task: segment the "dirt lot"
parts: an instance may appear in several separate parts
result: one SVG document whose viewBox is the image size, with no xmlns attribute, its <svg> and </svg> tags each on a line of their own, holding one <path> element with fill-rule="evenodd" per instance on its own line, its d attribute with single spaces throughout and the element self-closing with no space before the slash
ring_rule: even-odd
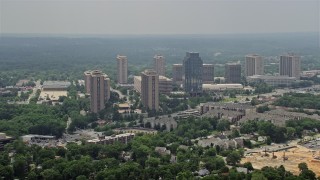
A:
<svg viewBox="0 0 320 180">
<path fill-rule="evenodd" d="M 274 159 L 272 157 L 272 153 L 267 153 L 270 155 L 267 157 L 263 156 L 264 152 L 248 155 L 244 158 L 242 159 L 241 163 L 250 162 L 251 162 L 254 168 L 256 169 L 260 169 L 265 166 L 269 166 L 273 167 L 282 165 L 284 166 L 286 170 L 290 171 L 294 174 L 299 174 L 298 164 L 302 162 L 306 162 L 308 165 L 309 169 L 310 169 L 315 172 L 317 176 L 320 176 L 320 160 L 314 160 L 313 156 L 319 156 L 320 158 L 320 151 L 315 151 L 299 145 L 296 146 L 298 147 L 290 149 L 285 152 L 285 156 L 289 159 L 283 162 L 283 158 L 284 152 L 274 152 L 274 155 L 278 157 Z"/>
</svg>

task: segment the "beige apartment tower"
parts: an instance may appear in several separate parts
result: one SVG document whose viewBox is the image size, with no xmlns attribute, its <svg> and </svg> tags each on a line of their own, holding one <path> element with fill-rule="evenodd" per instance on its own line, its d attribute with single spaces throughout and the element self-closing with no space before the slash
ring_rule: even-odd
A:
<svg viewBox="0 0 320 180">
<path fill-rule="evenodd" d="M 295 77 L 298 79 L 300 79 L 301 64 L 300 58 L 301 57 L 293 54 L 289 54 L 287 55 L 281 55 L 280 57 L 279 70 L 280 76 L 284 76 Z"/>
<path fill-rule="evenodd" d="M 95 113 L 96 113 L 105 108 L 105 104 L 110 98 L 110 80 L 107 75 L 98 70 L 93 70 L 95 71 L 90 71 L 90 75 L 88 79 L 89 80 L 90 90 L 90 110 Z"/>
<path fill-rule="evenodd" d="M 127 57 L 125 56 L 118 55 L 116 59 L 117 61 L 117 80 L 119 84 L 127 84 L 128 70 L 128 64 Z"/>
<path fill-rule="evenodd" d="M 154 110 L 158 111 L 159 109 L 159 75 L 153 70 L 146 70 L 141 73 L 141 100 L 143 105 L 150 110 Z"/>
<path fill-rule="evenodd" d="M 165 76 L 165 58 L 161 55 L 155 55 L 154 58 L 154 69 L 158 75 Z"/>
<path fill-rule="evenodd" d="M 260 56 L 256 54 L 245 55 L 245 76 L 262 75 L 264 74 L 264 67 L 263 58 Z"/>
</svg>

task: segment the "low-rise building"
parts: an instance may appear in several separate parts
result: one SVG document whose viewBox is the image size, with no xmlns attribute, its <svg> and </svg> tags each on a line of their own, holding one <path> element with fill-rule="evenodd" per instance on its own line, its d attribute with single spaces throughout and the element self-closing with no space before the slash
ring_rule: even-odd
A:
<svg viewBox="0 0 320 180">
<path fill-rule="evenodd" d="M 156 118 L 154 117 L 147 118 L 143 119 L 143 122 L 145 126 L 148 123 L 150 123 L 151 128 L 156 128 L 157 125 L 160 128 L 164 126 L 166 127 L 166 131 L 170 131 L 177 128 L 177 124 L 176 120 L 172 117 L 164 116 L 160 116 Z"/>
<path fill-rule="evenodd" d="M 244 88 L 242 84 L 203 84 L 202 86 L 203 91 L 210 92 L 218 91 L 233 90 L 243 90 Z"/>
<path fill-rule="evenodd" d="M 246 78 L 248 83 L 256 83 L 263 82 L 271 86 L 289 86 L 298 80 L 297 79 L 296 77 L 283 76 L 279 76 L 261 75 L 255 75 L 253 76 L 249 76 Z"/>
<path fill-rule="evenodd" d="M 5 133 L 0 133 L 0 150 L 2 150 L 6 144 L 10 143 L 15 139 L 11 137 L 6 135 Z"/>
<path fill-rule="evenodd" d="M 120 142 L 121 143 L 126 144 L 132 140 L 134 138 L 135 134 L 133 133 L 123 133 L 125 134 L 120 134 L 112 136 L 99 136 L 98 139 L 87 140 L 88 143 L 97 144 L 104 144 L 102 145 L 112 144 L 116 142 Z"/>
<path fill-rule="evenodd" d="M 130 127 L 126 128 L 118 128 L 113 130 L 114 132 L 119 133 L 132 133 L 136 134 L 139 133 L 146 134 L 150 134 L 152 135 L 157 133 L 157 131 L 153 129 L 146 128 L 136 127 Z"/>
<path fill-rule="evenodd" d="M 255 107 L 254 107 L 249 103 L 230 103 L 212 102 L 209 102 L 205 103 L 201 103 L 200 106 L 200 110 L 199 108 L 200 114 L 204 114 L 208 112 L 209 111 L 216 109 L 220 110 L 235 111 L 242 112 L 244 116 L 248 112 L 254 111 L 255 113 Z"/>
</svg>

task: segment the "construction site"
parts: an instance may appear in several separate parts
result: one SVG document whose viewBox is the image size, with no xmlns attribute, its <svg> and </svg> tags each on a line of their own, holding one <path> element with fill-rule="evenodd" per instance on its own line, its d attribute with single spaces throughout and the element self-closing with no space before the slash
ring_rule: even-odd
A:
<svg viewBox="0 0 320 180">
<path fill-rule="evenodd" d="M 260 169 L 266 166 L 277 167 L 283 165 L 287 171 L 289 171 L 298 176 L 299 172 L 298 164 L 303 162 L 307 163 L 309 169 L 316 173 L 317 176 L 320 176 L 320 150 L 315 150 L 299 145 L 295 144 L 291 144 L 291 145 L 272 148 L 262 148 L 254 150 L 251 150 L 245 153 L 245 157 L 241 161 L 240 163 L 251 162 L 255 169 Z"/>
</svg>

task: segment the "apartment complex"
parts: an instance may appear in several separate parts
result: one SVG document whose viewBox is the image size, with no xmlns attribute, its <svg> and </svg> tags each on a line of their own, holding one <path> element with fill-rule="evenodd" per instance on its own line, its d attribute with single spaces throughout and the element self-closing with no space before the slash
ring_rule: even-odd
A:
<svg viewBox="0 0 320 180">
<path fill-rule="evenodd" d="M 141 100 L 142 104 L 150 110 L 154 110 L 158 111 L 159 109 L 159 75 L 153 70 L 149 70 L 146 70 L 141 73 Z"/>
<path fill-rule="evenodd" d="M 202 79 L 203 83 L 213 83 L 214 81 L 214 65 L 212 64 L 203 64 Z"/>
<path fill-rule="evenodd" d="M 228 83 L 240 83 L 241 81 L 241 64 L 239 63 L 226 63 L 225 66 L 225 82 Z"/>
<path fill-rule="evenodd" d="M 264 74 L 264 67 L 263 58 L 260 56 L 255 54 L 245 55 L 245 76 L 262 75 Z"/>
<path fill-rule="evenodd" d="M 288 54 L 286 55 L 282 55 L 280 56 L 279 73 L 282 76 L 297 77 L 295 78 L 300 79 L 300 75 L 301 67 L 300 62 L 301 64 L 300 58 L 301 57 L 293 54 Z"/>
<path fill-rule="evenodd" d="M 161 55 L 155 55 L 154 58 L 154 69 L 158 75 L 165 76 L 165 58 Z"/>
<path fill-rule="evenodd" d="M 170 94 L 172 92 L 173 86 L 173 81 L 170 79 L 164 76 L 159 76 L 159 93 L 166 94 Z M 141 76 L 134 76 L 134 87 L 135 91 L 139 92 L 140 94 L 141 92 Z"/>
<path fill-rule="evenodd" d="M 119 84 L 127 84 L 127 80 L 128 74 L 127 75 L 128 69 L 128 64 L 127 57 L 125 56 L 118 55 L 116 59 L 117 61 L 117 80 Z"/>
<path fill-rule="evenodd" d="M 87 85 L 88 86 L 89 84 L 90 94 L 90 108 L 92 112 L 96 113 L 101 110 L 105 108 L 105 104 L 110 98 L 110 80 L 107 75 L 98 70 L 93 70 L 95 71 L 89 71 L 90 73 L 90 75 L 86 75 L 89 77 L 86 79 L 86 89 L 88 89 Z"/>
<path fill-rule="evenodd" d="M 202 80 L 203 74 L 202 76 L 203 68 L 203 62 L 201 58 L 197 52 L 187 52 L 185 57 L 183 61 L 184 74 L 183 79 L 184 86 L 184 90 L 192 95 L 196 95 L 202 93 Z"/>
</svg>

